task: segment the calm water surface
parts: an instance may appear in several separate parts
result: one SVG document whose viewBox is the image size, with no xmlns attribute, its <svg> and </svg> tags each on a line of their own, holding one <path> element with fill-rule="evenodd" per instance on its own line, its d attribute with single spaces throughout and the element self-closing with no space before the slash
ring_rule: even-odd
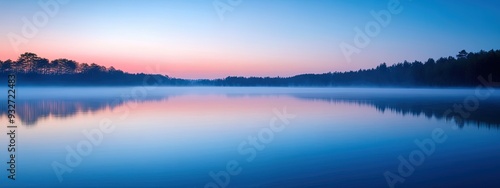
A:
<svg viewBox="0 0 500 188">
<path fill-rule="evenodd" d="M 238 187 L 389 187 L 386 177 L 389 173 L 405 182 L 397 182 L 395 187 L 443 187 L 454 186 L 477 187 L 500 187 L 500 90 L 483 91 L 481 97 L 472 89 L 359 89 L 331 88 L 327 89 L 309 88 L 148 88 L 122 88 L 17 88 L 17 152 L 16 181 L 7 181 L 8 171 L 2 170 L 2 187 L 25 187 L 29 186 L 44 187 L 215 187 L 221 186 Z M 4 147 L 0 155 L 4 169 L 8 168 L 7 139 L 5 134 L 0 140 Z M 2 104 L 2 132 L 7 132 L 6 102 Z M 107 124 L 114 129 L 88 137 L 87 132 L 95 133 L 100 128 L 100 124 Z M 53 164 L 65 170 L 59 180 Z M 416 141 L 433 141 L 421 150 Z M 227 169 L 227 163 L 237 171 L 230 175 Z M 432 140 L 437 131 L 440 141 Z"/>
</svg>

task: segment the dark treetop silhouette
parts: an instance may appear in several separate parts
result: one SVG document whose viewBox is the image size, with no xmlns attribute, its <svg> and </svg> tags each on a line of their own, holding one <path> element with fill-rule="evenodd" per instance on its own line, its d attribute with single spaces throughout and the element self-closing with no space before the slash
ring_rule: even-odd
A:
<svg viewBox="0 0 500 188">
<path fill-rule="evenodd" d="M 318 86 L 322 87 L 337 86 L 365 86 L 388 87 L 473 87 L 482 83 L 479 77 L 495 81 L 500 80 L 500 50 L 481 51 L 476 53 L 468 53 L 464 49 L 454 57 L 440 58 L 436 60 L 430 58 L 425 62 L 415 61 L 411 63 L 407 61 L 389 66 L 383 63 L 375 68 L 345 72 L 332 72 L 320 74 L 303 74 L 290 77 L 229 77 L 222 79 L 207 79 L 193 80 L 173 78 L 166 75 L 131 74 L 111 67 L 107 68 L 96 64 L 79 63 L 69 59 L 58 59 L 50 61 L 33 53 L 24 53 L 15 61 L 10 60 L 0 61 L 0 74 L 5 75 L 11 73 L 16 73 L 20 84 L 25 85 L 62 85 L 79 86 L 83 85 L 96 86 L 102 85 L 106 86 L 117 85 L 148 85 L 155 84 L 177 86 L 290 86 Z"/>
</svg>

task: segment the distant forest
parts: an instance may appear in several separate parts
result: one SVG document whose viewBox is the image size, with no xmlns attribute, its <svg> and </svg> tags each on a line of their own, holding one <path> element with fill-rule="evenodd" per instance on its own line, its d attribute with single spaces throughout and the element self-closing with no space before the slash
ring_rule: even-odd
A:
<svg viewBox="0 0 500 188">
<path fill-rule="evenodd" d="M 208 79 L 192 80 L 176 78 L 172 78 L 166 75 L 150 75 L 141 73 L 137 74 L 127 73 L 112 67 L 106 67 L 95 64 L 79 63 L 75 61 L 66 59 L 58 59 L 50 61 L 33 53 L 24 53 L 15 61 L 10 60 L 0 61 L 0 75 L 5 79 L 7 74 L 13 73 L 17 74 L 18 84 L 34 86 L 34 85 L 97 86 L 115 86 L 150 85 L 157 83 L 167 86 L 268 86 L 297 87 L 304 86 L 327 87 L 346 86 L 401 87 L 472 87 L 481 84 L 478 77 L 483 76 L 486 80 L 491 75 L 493 81 L 500 81 L 500 50 L 480 51 L 476 53 L 469 53 L 462 49 L 455 57 L 443 57 L 436 60 L 431 58 L 424 62 L 417 61 L 411 62 L 406 61 L 389 66 L 383 63 L 375 68 L 344 72 L 332 72 L 320 74 L 303 74 L 290 77 L 229 77 L 222 79 Z"/>
</svg>

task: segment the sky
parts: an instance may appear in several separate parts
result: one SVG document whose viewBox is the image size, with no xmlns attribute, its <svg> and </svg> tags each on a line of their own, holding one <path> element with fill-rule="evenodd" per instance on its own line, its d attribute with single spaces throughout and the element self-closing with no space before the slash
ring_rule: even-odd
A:
<svg viewBox="0 0 500 188">
<path fill-rule="evenodd" d="M 471 0 L 440 1 L 428 0 L 228 0 L 153 0 L 146 1 L 134 0 L 28 0 L 22 1 L 0 0 L 0 60 L 17 59 L 21 53 L 32 52 L 49 59 L 66 58 L 82 63 L 94 63 L 134 73 L 140 72 L 165 74 L 172 77 L 187 78 L 223 78 L 229 76 L 289 76 L 305 73 L 320 73 L 374 68 L 381 63 L 393 64 L 404 61 L 424 61 L 430 58 L 454 56 L 462 49 L 472 52 L 483 50 L 500 49 L 500 1 L 492 0 L 477 1 Z"/>
</svg>

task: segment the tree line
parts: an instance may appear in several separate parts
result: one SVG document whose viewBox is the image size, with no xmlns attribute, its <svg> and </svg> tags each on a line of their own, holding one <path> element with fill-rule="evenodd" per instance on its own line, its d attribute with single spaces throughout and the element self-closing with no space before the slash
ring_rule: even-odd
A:
<svg viewBox="0 0 500 188">
<path fill-rule="evenodd" d="M 164 75 L 130 74 L 112 67 L 106 67 L 95 64 L 79 63 L 75 61 L 66 59 L 57 59 L 50 61 L 33 53 L 24 53 L 15 61 L 10 60 L 0 61 L 0 75 L 14 73 L 18 74 L 18 79 L 28 85 L 141 85 L 154 82 L 147 78 L 154 77 L 156 84 L 183 86 L 281 86 L 285 87 L 310 86 L 328 87 L 337 86 L 356 86 L 397 87 L 473 87 L 481 83 L 479 76 L 487 78 L 491 75 L 493 81 L 500 81 L 500 50 L 481 51 L 474 53 L 462 50 L 454 57 L 443 57 L 436 60 L 431 58 L 424 62 L 416 61 L 410 62 L 406 61 L 388 66 L 385 62 L 374 68 L 343 72 L 331 72 L 320 74 L 303 74 L 290 77 L 238 77 L 232 76 L 221 79 L 205 79 L 193 80 L 174 78 Z"/>
<path fill-rule="evenodd" d="M 323 87 L 334 86 L 357 86 L 390 87 L 474 87 L 481 84 L 480 76 L 488 80 L 490 75 L 493 81 L 500 82 L 500 50 L 480 51 L 476 53 L 470 53 L 462 50 L 454 57 L 442 57 L 436 60 L 429 58 L 426 62 L 416 61 L 411 62 L 405 61 L 388 66 L 385 62 L 374 68 L 343 72 L 332 72 L 320 74 L 303 74 L 285 78 L 275 77 L 228 77 L 224 79 L 212 80 L 207 80 L 203 83 L 224 86 L 319 86 Z"/>
<path fill-rule="evenodd" d="M 25 53 L 21 54 L 17 61 L 8 60 L 4 61 L 5 62 L 0 61 L 1 65 L 1 71 L 4 72 L 27 73 L 33 73 L 45 75 L 72 74 L 86 73 L 99 72 L 122 72 L 112 67 L 106 68 L 106 67 L 98 65 L 94 63 L 90 64 L 84 63 L 79 63 L 75 61 L 66 59 L 57 59 L 50 61 L 48 59 L 39 57 L 33 53 Z"/>
<path fill-rule="evenodd" d="M 32 86 L 41 85 L 86 85 L 90 86 L 99 85 L 145 85 L 159 84 L 168 85 L 186 85 L 188 81 L 181 79 L 170 78 L 165 75 L 150 75 L 142 73 L 135 74 L 127 73 L 121 70 L 115 69 L 113 66 L 109 67 L 101 66 L 94 63 L 79 63 L 73 60 L 65 59 L 57 59 L 50 61 L 35 54 L 28 52 L 20 55 L 16 61 L 9 60 L 3 61 L 0 60 L 0 75 L 5 75 L 15 73 L 19 83 Z"/>
</svg>

